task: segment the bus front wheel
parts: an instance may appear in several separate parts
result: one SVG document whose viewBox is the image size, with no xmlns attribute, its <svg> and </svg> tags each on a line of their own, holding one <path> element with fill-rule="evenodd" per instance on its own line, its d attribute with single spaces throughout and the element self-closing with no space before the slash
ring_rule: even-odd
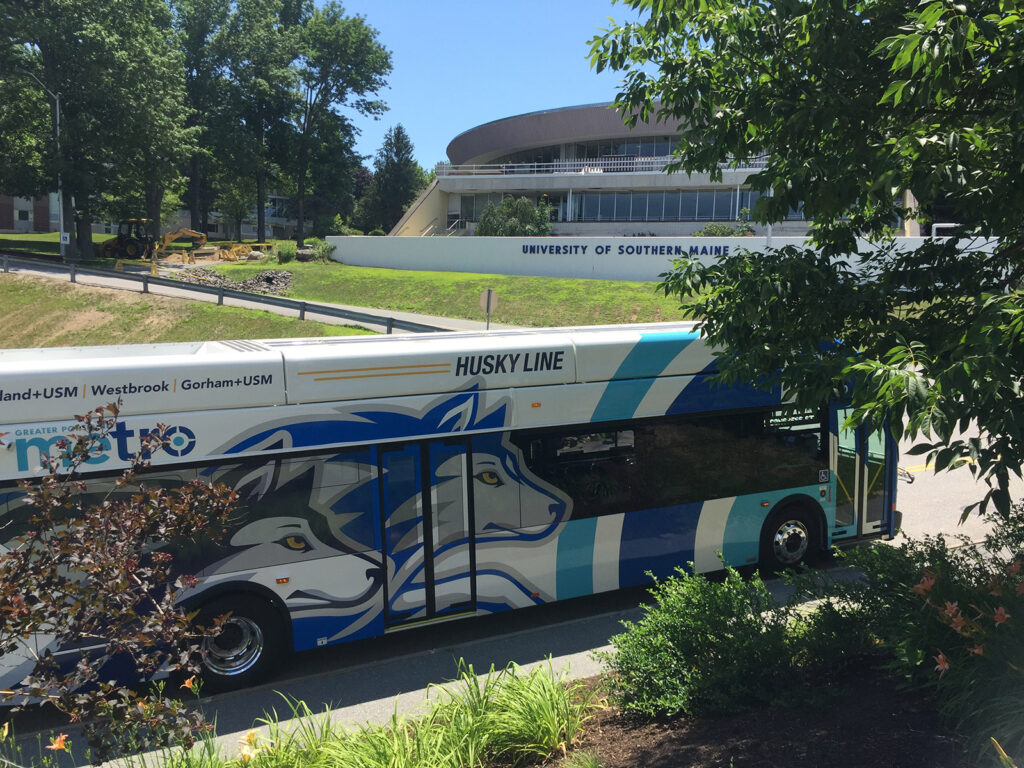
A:
<svg viewBox="0 0 1024 768">
<path fill-rule="evenodd" d="M 211 693 L 247 687 L 266 679 L 285 652 L 285 637 L 280 616 L 272 606 L 257 597 L 243 594 L 224 596 L 212 601 L 201 608 L 195 620 L 196 624 L 205 629 L 212 627 L 218 617 L 226 616 L 219 633 L 215 636 L 206 635 L 202 641 L 204 690 Z"/>
<path fill-rule="evenodd" d="M 760 549 L 760 562 L 765 571 L 774 572 L 796 567 L 805 561 L 819 549 L 819 538 L 816 518 L 807 510 L 797 506 L 788 506 L 773 513 L 766 522 L 762 530 Z"/>
</svg>

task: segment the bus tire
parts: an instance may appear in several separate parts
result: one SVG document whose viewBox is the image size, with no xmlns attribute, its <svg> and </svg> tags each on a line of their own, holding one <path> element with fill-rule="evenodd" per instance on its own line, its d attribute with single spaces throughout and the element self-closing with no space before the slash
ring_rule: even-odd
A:
<svg viewBox="0 0 1024 768">
<path fill-rule="evenodd" d="M 253 595 L 236 593 L 221 596 L 201 607 L 194 622 L 201 628 L 211 627 L 219 616 L 229 615 L 217 637 L 204 637 L 202 641 L 203 662 L 202 675 L 204 691 L 212 693 L 248 687 L 264 680 L 279 663 L 285 651 L 285 633 L 280 615 L 269 603 Z"/>
<path fill-rule="evenodd" d="M 799 566 L 820 550 L 820 536 L 818 519 L 814 513 L 802 506 L 791 504 L 773 512 L 766 521 L 762 529 L 760 543 L 760 564 L 765 571 L 772 573 Z"/>
</svg>

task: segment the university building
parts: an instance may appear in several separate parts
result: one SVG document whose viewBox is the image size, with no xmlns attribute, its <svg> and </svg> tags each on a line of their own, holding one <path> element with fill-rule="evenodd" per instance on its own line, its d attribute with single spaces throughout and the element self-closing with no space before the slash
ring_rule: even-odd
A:
<svg viewBox="0 0 1024 768">
<path fill-rule="evenodd" d="M 759 195 L 747 186 L 746 179 L 757 167 L 724 168 L 722 182 L 712 182 L 707 174 L 665 173 L 664 168 L 678 139 L 671 124 L 639 121 L 633 129 L 624 126 L 620 114 L 608 104 L 594 104 L 535 112 L 494 121 L 469 130 L 454 138 L 447 147 L 448 162 L 437 166 L 437 177 L 389 234 L 405 236 L 472 234 L 485 206 L 510 196 L 551 203 L 554 209 L 552 235 L 569 236 L 688 236 L 711 222 L 734 222 L 752 208 Z M 774 233 L 783 236 L 803 236 L 809 229 L 798 209 L 784 222 L 772 226 Z M 754 226 L 755 233 L 762 234 L 762 227 Z"/>
</svg>

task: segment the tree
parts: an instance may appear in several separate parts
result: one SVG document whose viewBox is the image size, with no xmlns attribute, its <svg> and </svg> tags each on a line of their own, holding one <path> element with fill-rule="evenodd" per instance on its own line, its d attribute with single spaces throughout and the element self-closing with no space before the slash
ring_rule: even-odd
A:
<svg viewBox="0 0 1024 768">
<path fill-rule="evenodd" d="M 39 91 L 37 99 L 46 102 L 47 96 L 39 84 L 51 93 L 61 95 L 61 157 L 52 154 L 43 175 L 47 186 L 31 191 L 38 194 L 48 193 L 59 170 L 64 185 L 65 219 L 75 221 L 78 248 L 87 256 L 91 255 L 91 225 L 103 192 L 109 189 L 114 177 L 146 175 L 138 183 L 165 186 L 180 158 L 189 151 L 190 137 L 180 125 L 182 72 L 169 33 L 169 12 L 163 0 L 122 0 L 116 4 L 99 0 L 29 0 L 2 5 L 4 61 L 18 66 L 5 69 L 0 77 L 17 79 L 23 91 Z M 37 142 L 49 142 L 57 123 L 56 99 L 50 98 L 50 128 Z M 153 189 L 149 195 L 156 205 L 158 196 Z"/>
<path fill-rule="evenodd" d="M 212 174 L 211 167 L 218 148 L 226 148 L 225 123 L 227 119 L 224 102 L 228 90 L 224 70 L 229 41 L 224 32 L 231 8 L 230 0 L 171 0 L 174 11 L 174 28 L 178 33 L 184 58 L 186 103 L 189 109 L 187 125 L 198 129 L 197 146 L 189 157 L 185 174 L 188 180 L 185 200 L 190 210 L 190 227 L 206 233 L 209 212 L 213 203 Z"/>
<path fill-rule="evenodd" d="M 990 485 L 981 507 L 992 501 L 1002 515 L 1010 514 L 1008 480 L 1024 463 L 1024 409 L 1018 407 L 1024 363 L 1024 300 L 1019 289 L 1024 272 L 1024 186 L 1020 182 L 1024 159 L 1018 128 L 1024 109 L 1024 92 L 1018 87 L 1024 55 L 1020 13 L 1015 5 L 987 0 L 969 4 L 867 0 L 851 3 L 761 3 L 718 0 L 626 0 L 644 15 L 637 23 L 613 25 L 592 41 L 592 64 L 625 73 L 616 102 L 628 122 L 651 116 L 682 128 L 673 170 L 707 171 L 720 180 L 722 165 L 764 158 L 764 168 L 747 179 L 761 193 L 752 215 L 761 223 L 777 221 L 800 202 L 811 223 L 815 247 L 732 254 L 707 268 L 685 260 L 664 276 L 663 289 L 672 296 L 700 294 L 695 307 L 709 340 L 722 348 L 723 379 L 779 384 L 807 405 L 830 396 L 852 397 L 855 422 L 877 427 L 887 418 L 897 436 L 905 428 L 941 470 L 963 461 Z M 923 217 L 940 203 L 957 217 L 966 232 L 998 239 L 988 253 L 974 238 L 908 247 L 886 239 L 903 218 Z M 857 235 L 867 236 L 878 250 L 858 244 Z M 975 422 L 979 437 L 960 435 Z"/>
<path fill-rule="evenodd" d="M 374 160 L 373 180 L 357 207 L 354 216 L 357 227 L 367 232 L 378 228 L 386 232 L 391 230 L 399 221 L 407 208 L 426 185 L 426 174 L 413 157 L 414 147 L 403 126 L 398 124 L 386 132 L 383 143 Z"/>
<path fill-rule="evenodd" d="M 488 203 L 481 214 L 475 232 L 479 236 L 531 236 L 546 235 L 550 233 L 553 208 L 548 202 L 542 201 L 536 205 L 524 196 L 519 198 L 505 197 L 498 206 Z"/>
<path fill-rule="evenodd" d="M 383 102 L 365 98 L 385 87 L 385 77 L 391 70 L 390 53 L 379 43 L 376 32 L 359 16 L 345 16 L 340 3 L 331 0 L 326 4 L 315 9 L 302 27 L 299 78 L 302 96 L 295 123 L 298 142 L 295 173 L 297 184 L 297 245 L 303 246 L 306 184 L 313 141 L 317 133 L 329 125 L 328 116 L 337 116 L 338 109 L 348 107 L 363 115 L 380 115 L 385 109 Z"/>
<path fill-rule="evenodd" d="M 237 129 L 231 134 L 236 143 L 235 154 L 246 158 L 242 166 L 250 170 L 255 178 L 257 193 L 255 203 L 258 239 L 264 238 L 266 220 L 267 182 L 288 141 L 287 118 L 297 109 L 295 60 L 299 49 L 299 27 L 307 13 L 305 0 L 238 0 L 228 23 L 226 33 L 231 42 L 227 59 L 231 82 L 229 91 L 230 107 Z"/>
<path fill-rule="evenodd" d="M 142 449 L 105 495 L 79 481 L 79 472 L 108 448 L 119 407 L 112 404 L 81 417 L 75 430 L 59 445 L 60 455 L 44 458 L 45 478 L 23 484 L 28 503 L 12 508 L 7 517 L 6 545 L 0 557 L 0 652 L 20 651 L 32 638 L 45 644 L 17 690 L 1 692 L 6 701 L 42 700 L 84 724 L 94 763 L 100 764 L 126 746 L 147 749 L 177 744 L 192 746 L 195 730 L 208 729 L 200 712 L 186 710 L 172 695 L 153 695 L 111 682 L 107 664 L 127 660 L 147 680 L 166 668 L 197 672 L 201 651 L 189 615 L 176 604 L 176 596 L 197 582 L 193 577 L 179 573 L 171 551 L 185 543 L 222 535 L 238 496 L 232 489 L 196 481 L 169 490 L 147 486 L 137 473 L 147 465 L 149 456 L 165 446 L 162 429 L 143 437 Z M 55 648 L 83 648 L 75 665 L 62 668 L 50 652 Z"/>
</svg>

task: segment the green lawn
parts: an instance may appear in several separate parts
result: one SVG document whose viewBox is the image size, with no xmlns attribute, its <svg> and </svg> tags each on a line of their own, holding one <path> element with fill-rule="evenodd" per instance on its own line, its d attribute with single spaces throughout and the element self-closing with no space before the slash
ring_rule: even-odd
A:
<svg viewBox="0 0 1024 768">
<path fill-rule="evenodd" d="M 218 306 L 212 304 L 81 286 L 49 280 L 0 273 L 0 306 L 4 306 L 4 322 L 0 328 L 0 348 L 217 340 L 218 339 L 312 337 L 369 333 L 360 329 L 298 320 L 260 311 Z"/>
<path fill-rule="evenodd" d="M 655 292 L 655 283 L 548 278 L 467 273 L 411 271 L 358 267 L 331 262 L 326 264 L 290 262 L 282 267 L 293 273 L 294 285 L 290 295 L 294 298 L 367 307 L 383 311 L 391 310 L 481 320 L 485 316 L 479 305 L 479 296 L 486 288 L 493 288 L 498 294 L 498 308 L 492 315 L 492 322 L 534 327 L 665 321 L 687 319 L 676 301 Z M 0 247 L 25 248 L 37 253 L 57 254 L 57 232 L 35 235 L 0 235 Z M 279 268 L 275 260 L 269 259 L 265 263 L 221 264 L 213 266 L 237 281 L 264 269 Z M 110 266 L 97 260 L 89 263 L 98 266 Z M 107 236 L 95 235 L 95 242 L 100 242 Z"/>
<path fill-rule="evenodd" d="M 59 233 L 55 232 L 48 233 L 30 233 L 0 234 L 0 249 L 22 252 L 28 255 L 35 255 L 52 256 L 59 255 Z"/>
<path fill-rule="evenodd" d="M 666 321 L 687 319 L 676 301 L 656 292 L 654 283 L 549 278 L 468 273 L 408 271 L 351 266 L 332 262 L 325 264 L 291 262 L 280 267 L 272 260 L 261 264 L 222 264 L 214 267 L 234 280 L 241 280 L 263 269 L 286 269 L 293 274 L 294 285 L 289 295 L 295 298 L 425 314 L 483 320 L 484 314 L 479 305 L 480 293 L 491 287 L 497 292 L 498 306 L 492 317 L 492 322 L 535 327 Z"/>
</svg>

